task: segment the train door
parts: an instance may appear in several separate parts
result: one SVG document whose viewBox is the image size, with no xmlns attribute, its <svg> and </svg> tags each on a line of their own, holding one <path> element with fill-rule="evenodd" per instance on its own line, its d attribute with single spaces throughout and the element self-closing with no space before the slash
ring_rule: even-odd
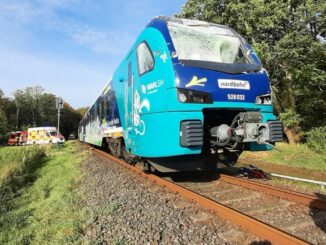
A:
<svg viewBox="0 0 326 245">
<path fill-rule="evenodd" d="M 126 102 L 125 109 L 126 107 L 125 114 L 125 119 L 127 132 L 126 139 L 126 144 L 128 152 L 131 152 L 134 144 L 133 129 L 133 112 L 134 92 L 134 86 L 133 59 L 134 52 L 132 52 L 128 58 L 128 72 L 127 77 L 128 75 L 127 81 L 125 84 L 125 104 Z"/>
</svg>

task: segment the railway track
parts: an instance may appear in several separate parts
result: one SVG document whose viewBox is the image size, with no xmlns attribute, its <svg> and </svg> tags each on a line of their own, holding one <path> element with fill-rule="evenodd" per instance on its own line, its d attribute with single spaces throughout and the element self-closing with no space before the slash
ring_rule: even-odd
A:
<svg viewBox="0 0 326 245">
<path fill-rule="evenodd" d="M 104 152 L 97 149 L 91 148 L 94 152 L 119 164 L 131 171 L 153 182 L 158 185 L 178 194 L 188 200 L 195 202 L 204 208 L 223 218 L 243 227 L 243 229 L 261 238 L 274 244 L 310 244 L 312 243 L 323 244 L 322 238 L 316 241 L 307 240 L 303 232 L 300 237 L 296 236 L 297 229 L 303 229 L 307 226 L 312 225 L 315 227 L 316 236 L 324 235 L 325 239 L 326 223 L 326 200 L 317 196 L 304 194 L 273 186 L 256 182 L 223 175 L 218 178 L 205 179 L 197 179 L 193 182 L 189 182 L 189 178 L 180 177 L 173 178 L 167 177 L 163 178 L 153 174 L 145 172 L 118 159 Z M 281 212 L 281 217 L 284 213 L 285 221 L 276 223 L 272 220 L 264 219 L 263 212 Z M 306 208 L 308 208 L 316 221 L 312 221 L 311 216 L 303 217 L 299 210 Z M 292 222 L 287 219 L 286 212 L 290 212 L 294 216 L 297 211 L 300 216 Z M 321 222 L 321 228 L 312 223 Z"/>
<path fill-rule="evenodd" d="M 220 180 L 229 183 L 241 186 L 250 189 L 263 192 L 270 195 L 298 203 L 308 206 L 324 210 L 326 210 L 326 200 L 322 199 L 315 195 L 311 195 L 298 192 L 283 188 L 257 182 L 251 181 L 230 176 L 226 175 L 220 175 Z"/>
</svg>

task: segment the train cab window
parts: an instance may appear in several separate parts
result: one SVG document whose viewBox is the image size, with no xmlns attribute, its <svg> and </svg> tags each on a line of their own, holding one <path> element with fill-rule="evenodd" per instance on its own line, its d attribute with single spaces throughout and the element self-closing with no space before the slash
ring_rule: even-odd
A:
<svg viewBox="0 0 326 245">
<path fill-rule="evenodd" d="M 138 69 L 139 75 L 142 75 L 150 71 L 154 68 L 154 63 L 155 63 L 153 55 L 147 43 L 145 42 L 143 42 L 138 45 L 137 50 Z"/>
</svg>

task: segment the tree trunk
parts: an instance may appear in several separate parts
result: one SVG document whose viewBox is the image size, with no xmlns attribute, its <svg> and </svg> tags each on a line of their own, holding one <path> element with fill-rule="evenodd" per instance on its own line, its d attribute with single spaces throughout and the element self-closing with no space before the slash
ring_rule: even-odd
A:
<svg viewBox="0 0 326 245">
<path fill-rule="evenodd" d="M 32 115 L 33 123 L 33 127 L 36 127 L 35 117 L 33 109 L 32 110 Z"/>
<path fill-rule="evenodd" d="M 285 126 L 284 131 L 288 140 L 289 144 L 295 144 L 299 142 L 299 138 L 296 132 L 293 130 L 286 127 Z"/>
<path fill-rule="evenodd" d="M 279 101 L 275 92 L 272 92 L 273 93 L 273 97 L 274 109 L 277 115 L 279 115 L 282 111 L 282 109 Z M 274 89 L 272 88 L 272 91 L 276 89 Z"/>
<path fill-rule="evenodd" d="M 288 71 L 286 70 L 285 72 L 286 76 L 284 80 L 285 88 L 286 89 L 285 96 L 287 103 L 287 107 L 291 108 L 295 108 L 296 103 L 295 98 L 294 91 L 293 93 L 292 78 L 292 74 Z"/>
<path fill-rule="evenodd" d="M 19 125 L 19 107 L 17 107 L 16 114 L 16 126 L 17 130 L 19 127 L 18 123 Z"/>
</svg>

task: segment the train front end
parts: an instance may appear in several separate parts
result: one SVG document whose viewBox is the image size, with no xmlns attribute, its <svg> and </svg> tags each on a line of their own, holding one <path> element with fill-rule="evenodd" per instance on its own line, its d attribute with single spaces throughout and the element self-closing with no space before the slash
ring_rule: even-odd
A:
<svg viewBox="0 0 326 245">
<path fill-rule="evenodd" d="M 184 159 L 185 155 L 189 155 L 189 162 L 196 161 L 192 164 L 190 163 L 186 166 L 201 169 L 205 164 L 218 161 L 228 164 L 234 164 L 243 150 L 251 151 L 270 150 L 275 143 L 283 140 L 282 122 L 278 121 L 273 113 L 272 98 L 272 93 L 267 73 L 254 51 L 242 36 L 233 30 L 227 27 L 200 21 L 182 19 L 166 18 L 164 28 L 160 27 L 167 43 L 175 74 L 174 87 L 168 90 L 167 109 L 170 113 L 171 123 L 178 124 L 178 147 L 181 156 L 169 159 L 170 166 L 181 166 L 180 159 Z M 166 158 L 158 164 L 165 164 Z"/>
</svg>

